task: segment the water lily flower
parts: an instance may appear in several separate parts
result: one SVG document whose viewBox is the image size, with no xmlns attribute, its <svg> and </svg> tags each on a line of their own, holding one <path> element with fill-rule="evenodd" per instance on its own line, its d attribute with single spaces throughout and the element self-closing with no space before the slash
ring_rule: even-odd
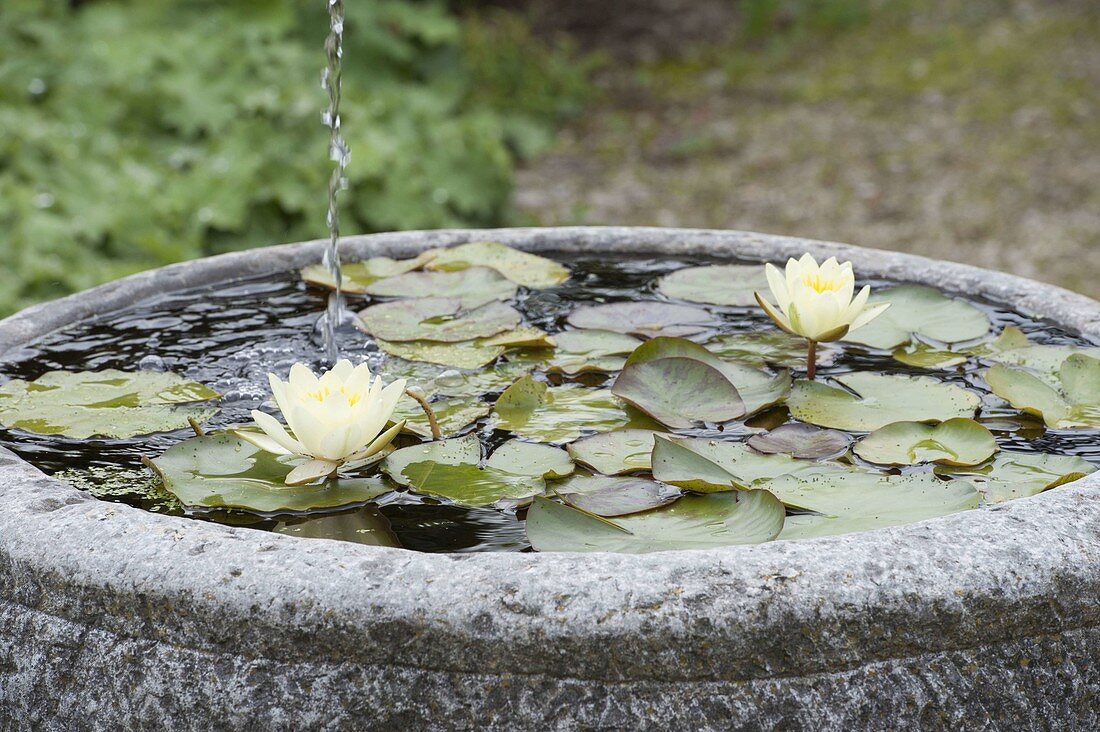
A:
<svg viewBox="0 0 1100 732">
<path fill-rule="evenodd" d="M 769 286 L 777 304 L 773 305 L 759 292 L 755 293 L 756 300 L 773 321 L 785 332 L 808 339 L 807 377 L 814 379 L 816 360 L 816 343 L 838 340 L 870 322 L 888 307 L 888 302 L 867 307 L 871 287 L 865 286 L 856 295 L 852 262 L 839 263 L 834 256 L 820 264 L 807 252 L 799 259 L 789 258 L 784 273 L 770 263 L 764 266 Z"/>
<path fill-rule="evenodd" d="M 278 455 L 305 456 L 307 460 L 293 469 L 286 478 L 287 485 L 300 485 L 334 474 L 341 465 L 376 455 L 389 445 L 405 424 L 404 420 L 384 430 L 405 390 L 406 380 L 397 380 L 383 388 L 381 376 L 373 376 L 367 364 L 352 365 L 349 360 L 342 359 L 332 369 L 317 377 L 305 364 L 297 363 L 292 366 L 287 383 L 269 373 L 271 390 L 289 429 L 272 416 L 257 410 L 252 411 L 252 417 L 263 433 L 240 431 L 238 436 L 265 451 Z"/>
</svg>

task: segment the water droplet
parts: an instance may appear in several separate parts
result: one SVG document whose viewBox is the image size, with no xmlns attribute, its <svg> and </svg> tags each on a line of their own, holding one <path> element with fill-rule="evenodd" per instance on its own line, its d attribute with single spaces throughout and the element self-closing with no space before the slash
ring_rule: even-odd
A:
<svg viewBox="0 0 1100 732">
<path fill-rule="evenodd" d="M 34 78 L 29 82 L 27 89 L 30 94 L 34 96 L 39 96 L 45 93 L 47 89 L 47 85 L 43 79 L 39 78 Z"/>
<path fill-rule="evenodd" d="M 139 361 L 138 366 L 139 370 L 165 372 L 167 368 L 162 358 L 156 355 L 151 354 L 144 357 Z"/>
</svg>

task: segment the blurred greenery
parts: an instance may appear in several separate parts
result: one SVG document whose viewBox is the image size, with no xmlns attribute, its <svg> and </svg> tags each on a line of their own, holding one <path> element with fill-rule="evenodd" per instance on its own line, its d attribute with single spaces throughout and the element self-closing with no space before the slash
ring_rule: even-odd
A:
<svg viewBox="0 0 1100 732">
<path fill-rule="evenodd" d="M 323 0 L 93 0 L 68 4 L 55 0 L 1 0 L 0 5 L 0 223 L 0 247 L 8 282 L 0 294 L 0 314 L 157 265 L 224 251 L 324 236 L 325 185 L 331 169 L 320 111 L 327 101 L 318 84 L 328 20 Z M 373 0 L 347 3 L 342 129 L 351 147 L 350 188 L 343 201 L 342 232 L 498 224 L 507 214 L 515 164 L 549 144 L 555 125 L 578 111 L 589 93 L 589 65 L 564 42 L 533 39 L 523 22 L 502 11 L 460 18 L 441 0 Z"/>
</svg>

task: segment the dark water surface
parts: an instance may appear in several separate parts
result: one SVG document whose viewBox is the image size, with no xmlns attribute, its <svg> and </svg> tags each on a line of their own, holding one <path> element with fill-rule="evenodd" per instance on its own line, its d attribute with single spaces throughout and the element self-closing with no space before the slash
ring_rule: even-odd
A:
<svg viewBox="0 0 1100 732">
<path fill-rule="evenodd" d="M 10 355 L 0 366 L 0 382 L 13 378 L 34 379 L 51 370 L 149 369 L 174 371 L 222 392 L 221 412 L 206 425 L 214 429 L 252 421 L 248 413 L 269 399 L 267 372 L 284 376 L 296 360 L 321 368 L 323 353 L 310 337 L 319 314 L 326 308 L 326 292 L 306 287 L 293 272 L 178 292 L 57 331 Z M 152 510 L 306 536 L 321 536 L 435 552 L 516 551 L 528 549 L 522 519 L 513 512 L 460 508 L 403 492 L 389 493 L 367 507 L 306 520 L 291 516 L 261 516 L 240 512 L 188 512 L 156 490 L 151 480 L 137 484 L 132 473 L 119 482 L 114 476 L 121 467 L 147 476 L 141 457 L 153 458 L 192 433 L 184 431 L 120 440 L 108 439 L 76 440 L 0 429 L 0 442 L 48 474 L 93 470 L 86 480 L 103 496 Z M 705 261 L 643 258 L 612 261 L 572 255 L 555 257 L 573 269 L 572 279 L 554 289 L 521 293 L 516 306 L 530 323 L 552 332 L 563 330 L 565 318 L 577 303 L 664 298 L 653 289 L 658 275 Z M 833 365 L 818 370 L 822 377 L 856 370 L 933 375 L 988 394 L 978 372 L 986 367 L 973 360 L 951 371 L 921 371 L 896 362 L 887 354 L 845 343 L 843 354 Z M 1095 430 L 1032 430 L 995 433 L 1003 449 L 1077 455 L 1100 465 L 1100 437 Z M 1096 345 L 1047 323 L 1027 318 L 1004 305 L 970 300 L 990 316 L 996 333 L 1009 324 L 1021 328 L 1033 342 L 1083 346 Z M 704 306 L 723 315 L 722 333 L 775 328 L 759 309 Z M 384 368 L 385 357 L 366 335 L 342 345 L 342 355 L 356 361 L 367 358 L 375 369 Z M 476 428 L 487 446 L 497 445 L 510 435 L 483 427 L 484 419 Z M 701 429 L 682 434 L 733 436 L 747 431 L 740 425 L 727 425 L 723 432 Z M 368 301 L 349 297 L 349 304 L 358 310 Z M 587 386 L 599 385 L 601 377 L 584 376 Z M 868 280 L 876 288 L 892 283 Z"/>
</svg>

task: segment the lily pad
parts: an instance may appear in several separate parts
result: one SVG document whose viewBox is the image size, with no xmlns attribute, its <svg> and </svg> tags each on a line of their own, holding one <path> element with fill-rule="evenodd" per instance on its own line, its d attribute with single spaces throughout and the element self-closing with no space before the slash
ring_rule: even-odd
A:
<svg viewBox="0 0 1100 732">
<path fill-rule="evenodd" d="M 798 380 L 787 400 L 792 416 L 799 420 L 820 426 L 852 431 L 871 431 L 897 421 L 943 421 L 956 417 L 972 417 L 980 404 L 979 396 L 955 385 L 943 383 L 933 377 L 892 375 L 859 372 L 834 377 L 835 387 L 820 381 Z"/>
<path fill-rule="evenodd" d="M 754 292 L 767 289 L 768 284 L 763 265 L 708 265 L 681 269 L 660 278 L 658 282 L 658 290 L 668 297 L 700 303 L 728 306 L 754 306 L 756 302 Z"/>
<path fill-rule="evenodd" d="M 516 284 L 533 289 L 549 288 L 566 281 L 570 275 L 568 268 L 552 260 L 508 247 L 500 243 L 487 241 L 464 244 L 439 251 L 427 266 L 429 270 L 457 271 L 477 267 L 487 267 L 495 270 Z"/>
<path fill-rule="evenodd" d="M 807 348 L 806 340 L 778 330 L 763 330 L 718 335 L 705 343 L 706 349 L 724 360 L 759 368 L 770 365 L 786 368 L 801 369 L 806 366 Z M 817 347 L 817 363 L 819 367 L 832 365 L 841 353 L 840 349 L 830 344 L 822 343 Z"/>
<path fill-rule="evenodd" d="M 790 389 L 791 381 L 788 373 L 773 374 L 745 366 L 724 361 L 700 345 L 682 338 L 659 337 L 641 345 L 633 352 L 626 363 L 628 367 L 661 359 L 686 358 L 699 361 L 720 372 L 735 388 L 745 408 L 744 414 L 749 415 L 780 402 Z"/>
<path fill-rule="evenodd" d="M 612 386 L 611 393 L 671 428 L 689 428 L 700 422 L 721 423 L 738 418 L 745 413 L 745 406 L 736 388 L 722 372 L 701 361 L 690 358 L 674 357 L 640 362 L 626 365 Z"/>
<path fill-rule="evenodd" d="M 682 495 L 680 491 L 647 478 L 614 476 L 576 476 L 555 487 L 555 491 L 565 502 L 574 507 L 604 517 L 615 517 L 638 513 L 670 504 Z"/>
<path fill-rule="evenodd" d="M 651 457 L 656 431 L 640 429 L 626 429 L 597 434 L 571 443 L 566 447 L 574 460 L 584 464 L 602 474 L 615 475 L 651 470 Z"/>
<path fill-rule="evenodd" d="M 796 459 L 780 454 L 764 455 L 748 448 L 744 443 L 694 438 L 672 439 L 657 435 L 652 455 L 652 474 L 659 481 L 697 492 L 716 492 L 751 488 L 781 475 L 814 476 L 851 474 L 860 470 L 837 463 L 816 462 Z"/>
<path fill-rule="evenodd" d="M 707 549 L 736 545 L 761 543 L 776 538 L 783 526 L 784 510 L 777 499 L 765 491 L 753 491 L 738 495 L 731 493 L 702 496 L 686 496 L 667 506 L 636 515 L 619 518 L 612 522 L 542 497 L 536 498 L 528 513 L 526 527 L 529 540 L 536 551 L 643 553 L 668 550 Z"/>
<path fill-rule="evenodd" d="M 870 295 L 869 306 L 889 301 L 890 307 L 871 322 L 846 336 L 844 340 L 881 349 L 893 349 L 906 343 L 916 334 L 942 343 L 954 343 L 979 338 L 989 332 L 990 322 L 986 314 L 971 304 L 949 297 L 930 287 L 915 285 L 904 285 L 886 289 Z"/>
<path fill-rule="evenodd" d="M 697 334 L 722 324 L 718 317 L 701 308 L 658 301 L 631 301 L 579 307 L 568 316 L 568 323 L 576 328 L 604 330 L 650 338 L 661 336 L 684 336 Z"/>
<path fill-rule="evenodd" d="M 746 444 L 758 452 L 765 454 L 782 454 L 794 458 L 816 460 L 833 457 L 843 454 L 847 451 L 853 438 L 845 432 L 819 428 L 804 423 L 782 425 L 764 434 L 755 435 L 748 439 Z"/>
<path fill-rule="evenodd" d="M 999 449 L 992 434 L 985 426 L 971 419 L 954 418 L 935 425 L 916 422 L 900 422 L 887 425 L 872 432 L 854 446 L 854 453 L 868 462 L 886 465 L 911 465 L 930 462 L 946 465 L 976 465 L 989 459 Z"/>
<path fill-rule="evenodd" d="M 435 256 L 438 250 L 433 249 L 424 252 L 414 258 L 398 260 L 387 257 L 376 257 L 364 261 L 343 263 L 341 270 L 342 283 L 341 291 L 352 294 L 364 294 L 368 286 L 377 281 L 417 269 L 423 266 Z M 302 280 L 310 284 L 335 289 L 335 283 L 327 267 L 321 264 L 314 264 L 301 269 Z"/>
<path fill-rule="evenodd" d="M 604 432 L 628 426 L 657 427 L 654 423 L 630 413 L 625 406 L 606 389 L 591 389 L 574 385 L 551 387 L 528 376 L 518 380 L 501 395 L 495 405 L 493 426 L 497 429 L 510 431 L 517 435 L 542 442 L 561 443 L 573 441 L 586 432 Z"/>
<path fill-rule="evenodd" d="M 903 364 L 917 368 L 936 370 L 949 369 L 963 364 L 968 361 L 968 354 L 943 349 L 921 342 L 911 342 L 911 343 L 895 350 L 892 355 L 894 359 Z"/>
<path fill-rule="evenodd" d="M 973 485 L 962 480 L 943 481 L 928 473 L 897 476 L 881 476 L 863 473 L 844 476 L 826 476 L 803 479 L 786 475 L 763 485 L 785 504 L 814 511 L 822 515 L 793 515 L 787 517 L 780 539 L 803 539 L 865 531 L 924 520 L 975 508 L 980 504 L 980 495 Z"/>
<path fill-rule="evenodd" d="M 392 490 L 379 476 L 359 477 L 340 477 L 315 485 L 289 486 L 285 484 L 286 477 L 296 464 L 293 460 L 268 453 L 231 434 L 210 434 L 187 440 L 172 447 L 151 463 L 163 479 L 164 487 L 187 506 L 210 508 L 234 508 L 266 513 L 299 512 L 348 506 L 368 501 Z"/>
<path fill-rule="evenodd" d="M 441 432 L 444 437 L 454 436 L 474 423 L 479 419 L 489 414 L 491 408 L 489 404 L 476 397 L 455 397 L 439 399 L 429 403 L 432 409 Z M 420 404 L 409 396 L 402 396 L 391 418 L 393 422 L 405 421 L 404 431 L 426 437 L 432 437 L 431 427 L 426 414 Z"/>
<path fill-rule="evenodd" d="M 376 281 L 364 287 L 365 293 L 372 296 L 408 299 L 413 298 L 439 297 L 459 299 L 462 309 L 469 310 L 497 300 L 508 300 L 514 297 L 517 291 L 517 285 L 501 275 L 495 270 L 483 267 L 472 267 L 465 270 L 453 272 L 410 272 Z"/>
<path fill-rule="evenodd" d="M 430 363 L 461 369 L 476 369 L 491 363 L 509 350 L 552 345 L 553 341 L 543 330 L 531 327 L 525 327 L 498 334 L 492 337 L 454 343 L 445 343 L 430 341 L 393 342 L 382 339 L 375 339 L 378 347 L 388 354 L 405 360 Z"/>
<path fill-rule="evenodd" d="M 392 358 L 384 365 L 383 372 L 387 382 L 402 378 L 406 379 L 410 387 L 418 388 L 427 396 L 474 397 L 501 392 L 518 378 L 531 372 L 535 364 L 520 362 L 502 362 L 482 369 L 457 369 L 435 364 Z"/>
<path fill-rule="evenodd" d="M 567 474 L 572 464 L 565 450 L 513 440 L 501 447 L 505 451 L 499 458 L 495 453 L 482 467 L 480 444 L 475 436 L 466 437 L 404 448 L 393 453 L 383 462 L 382 467 L 392 479 L 416 492 L 446 499 L 458 505 L 469 507 L 487 506 L 506 499 L 521 499 L 540 494 L 545 490 L 545 477 L 560 477 Z"/>
<path fill-rule="evenodd" d="M 352 542 L 370 546 L 401 547 L 400 541 L 392 529 L 389 522 L 377 507 L 369 505 L 353 512 L 322 516 L 301 521 L 279 523 L 271 530 L 275 533 L 303 538 L 331 539 Z"/>
<path fill-rule="evenodd" d="M 557 346 L 547 366 L 547 370 L 561 372 L 571 376 L 586 372 L 612 372 L 619 371 L 625 363 L 626 358 L 643 342 L 631 336 L 606 330 L 592 330 L 582 329 L 566 331 L 555 334 L 554 339 Z"/>
<path fill-rule="evenodd" d="M 962 476 L 973 483 L 989 503 L 999 503 L 1018 498 L 1032 496 L 1054 487 L 1070 483 L 1095 471 L 1096 467 L 1081 457 L 1036 453 L 1001 452 L 989 465 L 975 468 L 944 467 L 936 468 L 936 472 L 956 476 Z"/>
<path fill-rule="evenodd" d="M 1060 380 L 1059 373 L 1063 364 L 1070 356 L 1077 355 L 1100 359 L 1100 347 L 1080 348 L 1058 345 L 1029 345 L 1005 349 L 995 349 L 981 355 L 988 360 L 1010 366 L 1015 366 L 1035 371 L 1037 376 L 1049 385 L 1057 386 Z"/>
<path fill-rule="evenodd" d="M 1050 386 L 1037 376 L 1021 368 L 997 364 L 985 373 L 985 379 L 994 393 L 1009 402 L 1013 407 L 1042 417 L 1048 427 L 1063 429 L 1100 427 L 1100 360 L 1081 354 L 1073 354 L 1064 361 L 1057 375 L 1057 388 Z"/>
<path fill-rule="evenodd" d="M 460 298 L 426 297 L 416 299 L 381 303 L 362 310 L 360 316 L 367 332 L 376 338 L 392 342 L 427 341 L 452 343 L 490 337 L 516 328 L 521 323 L 521 315 L 514 309 L 504 303 L 494 302 L 469 310 L 464 309 Z"/>
<path fill-rule="evenodd" d="M 0 386 L 0 425 L 46 435 L 61 435 L 78 439 L 93 437 L 123 438 L 187 428 L 189 418 L 202 422 L 214 416 L 218 410 L 210 404 L 194 404 L 218 398 L 219 394 L 205 386 L 170 372 L 139 371 L 131 372 L 110 369 L 96 372 L 51 371 L 30 382 L 16 378 Z"/>
</svg>

